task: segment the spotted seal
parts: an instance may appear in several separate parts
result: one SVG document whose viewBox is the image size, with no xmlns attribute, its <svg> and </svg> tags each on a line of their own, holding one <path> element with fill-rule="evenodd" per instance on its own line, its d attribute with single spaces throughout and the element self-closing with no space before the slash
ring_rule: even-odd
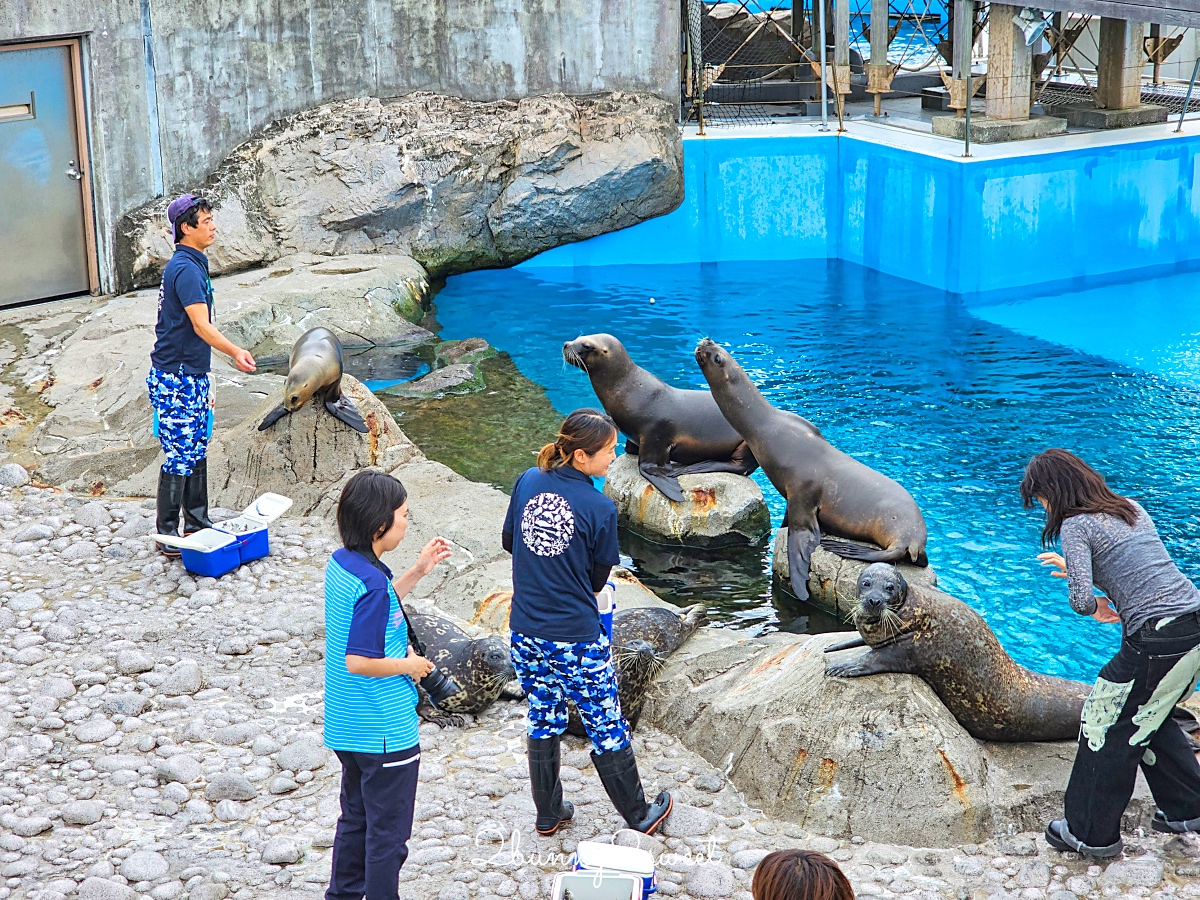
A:
<svg viewBox="0 0 1200 900">
<path fill-rule="evenodd" d="M 747 442 L 772 484 L 787 500 L 786 516 L 789 573 L 792 590 L 800 600 L 807 600 L 811 554 L 818 544 L 841 557 L 869 561 L 895 561 L 908 556 L 916 566 L 927 566 L 925 521 L 913 497 L 900 484 L 833 447 L 813 424 L 793 413 L 773 408 L 726 349 L 705 338 L 696 348 L 695 356 L 722 413 Z M 882 549 L 864 547 L 839 538 L 869 542 Z"/>
<path fill-rule="evenodd" d="M 685 500 L 677 475 L 726 471 L 749 476 L 758 466 L 746 443 L 724 417 L 708 391 L 675 389 L 634 363 L 620 341 L 610 334 L 593 334 L 563 343 L 563 357 L 568 363 L 585 371 L 602 406 L 627 439 L 626 452 L 637 456 L 639 473 L 672 501 L 681 502 Z"/>
<path fill-rule="evenodd" d="M 409 612 L 408 617 L 414 632 L 426 646 L 427 657 L 442 672 L 456 681 L 464 690 L 448 699 L 439 708 L 435 708 L 424 691 L 419 689 L 421 698 L 416 711 L 423 718 L 443 725 L 463 723 L 462 713 L 478 714 L 499 698 L 522 699 L 524 694 L 507 686 L 516 678 L 507 643 L 496 634 L 480 638 L 472 638 L 450 620 L 439 616 Z"/>
<path fill-rule="evenodd" d="M 642 712 L 647 691 L 664 666 L 668 657 L 692 636 L 694 632 L 708 621 L 704 604 L 695 604 L 677 613 L 673 610 L 659 607 L 619 609 L 613 615 L 612 656 L 618 684 L 618 694 L 622 713 L 631 728 L 635 728 Z M 570 702 L 567 731 L 574 735 L 586 736 L 585 730 L 575 705 Z"/>
<path fill-rule="evenodd" d="M 290 356 L 288 373 L 285 381 L 282 404 L 269 412 L 258 427 L 258 431 L 263 431 L 282 418 L 302 408 L 314 396 L 331 415 L 360 432 L 367 433 L 369 429 L 352 402 L 341 394 L 341 382 L 343 371 L 341 342 L 328 328 L 318 327 L 305 332 L 295 343 Z"/>
<path fill-rule="evenodd" d="M 863 646 L 871 647 L 867 652 L 843 661 L 827 660 L 826 674 L 837 677 L 855 677 L 885 673 L 914 674 L 927 682 L 958 722 L 976 739 L 1005 742 L 1066 740 L 1078 737 L 1082 709 L 1091 687 L 1085 684 L 1031 672 L 1013 661 L 982 617 L 967 605 L 938 589 L 908 584 L 894 566 L 876 562 L 859 573 L 854 621 L 860 636 L 826 647 L 826 653 Z"/>
</svg>

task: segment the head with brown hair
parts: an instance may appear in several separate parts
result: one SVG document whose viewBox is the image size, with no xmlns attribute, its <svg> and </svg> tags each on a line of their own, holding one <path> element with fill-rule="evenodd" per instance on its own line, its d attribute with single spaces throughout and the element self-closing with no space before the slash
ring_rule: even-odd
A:
<svg viewBox="0 0 1200 900">
<path fill-rule="evenodd" d="M 1068 518 L 1085 513 L 1112 515 L 1131 525 L 1136 521 L 1137 512 L 1133 504 L 1126 498 L 1113 492 L 1107 485 L 1104 478 L 1079 457 L 1063 449 L 1051 448 L 1034 456 L 1027 465 L 1020 487 L 1020 494 L 1025 508 L 1033 508 L 1040 499 L 1046 502 L 1046 519 L 1042 534 L 1042 545 L 1048 546 L 1059 537 L 1063 521 Z"/>
<path fill-rule="evenodd" d="M 754 874 L 751 889 L 754 900 L 854 900 L 854 892 L 847 878 L 832 859 L 818 852 L 795 849 L 772 852 L 758 864 Z"/>
<path fill-rule="evenodd" d="M 585 408 L 572 412 L 563 422 L 556 440 L 543 446 L 538 454 L 537 466 L 546 472 L 570 464 L 575 460 L 575 451 L 581 451 L 590 458 L 614 441 L 618 432 L 615 422 L 607 415 L 597 409 Z"/>
</svg>

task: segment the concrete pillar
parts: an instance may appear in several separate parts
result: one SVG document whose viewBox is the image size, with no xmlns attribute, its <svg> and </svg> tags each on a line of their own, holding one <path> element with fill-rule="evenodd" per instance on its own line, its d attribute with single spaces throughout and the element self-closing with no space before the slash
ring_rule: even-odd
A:
<svg viewBox="0 0 1200 900">
<path fill-rule="evenodd" d="M 953 52 L 952 77 L 950 87 L 950 107 L 962 113 L 967 105 L 967 81 L 973 53 L 975 8 L 973 0 L 955 0 L 952 39 Z M 972 84 L 973 89 L 977 89 L 978 84 Z"/>
<path fill-rule="evenodd" d="M 1102 17 L 1100 27 L 1098 65 L 1097 106 L 1103 109 L 1131 109 L 1139 106 L 1141 102 L 1141 79 L 1145 58 L 1143 44 L 1145 29 L 1145 23 Z"/>
<path fill-rule="evenodd" d="M 1025 45 L 1024 38 L 1014 24 L 1014 16 L 1024 7 L 995 3 L 991 3 L 988 22 L 988 59 L 986 113 L 988 118 L 1000 120 L 1029 120 L 1031 101 L 1032 59 L 1031 48 Z"/>
<path fill-rule="evenodd" d="M 834 53 L 833 64 L 836 70 L 833 77 L 836 82 L 837 92 L 843 94 L 848 94 L 850 90 L 849 24 L 849 14 L 850 0 L 834 0 Z"/>
<path fill-rule="evenodd" d="M 868 92 L 874 94 L 874 114 L 878 116 L 881 112 L 881 96 L 890 90 L 892 75 L 892 68 L 887 59 L 890 31 L 889 0 L 871 0 L 870 25 L 870 64 L 868 70 Z"/>
</svg>

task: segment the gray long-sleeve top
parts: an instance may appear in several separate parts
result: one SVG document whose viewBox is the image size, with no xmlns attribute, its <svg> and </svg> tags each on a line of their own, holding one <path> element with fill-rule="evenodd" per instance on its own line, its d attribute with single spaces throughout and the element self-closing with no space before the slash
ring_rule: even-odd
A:
<svg viewBox="0 0 1200 900">
<path fill-rule="evenodd" d="M 1081 514 L 1063 520 L 1060 537 L 1068 575 L 1070 605 L 1079 614 L 1092 615 L 1097 608 L 1093 586 L 1102 590 L 1120 617 L 1126 635 L 1133 634 L 1150 619 L 1188 613 L 1200 608 L 1200 592 L 1176 567 L 1158 535 L 1151 518 L 1139 504 L 1134 503 L 1138 517 L 1132 527 L 1118 518 L 1105 514 Z"/>
</svg>

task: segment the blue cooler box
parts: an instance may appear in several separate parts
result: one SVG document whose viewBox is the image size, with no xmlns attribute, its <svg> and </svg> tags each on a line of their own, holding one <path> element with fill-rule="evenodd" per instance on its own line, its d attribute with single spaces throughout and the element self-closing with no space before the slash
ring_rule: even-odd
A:
<svg viewBox="0 0 1200 900">
<path fill-rule="evenodd" d="M 648 851 L 637 848 L 598 842 L 581 841 L 571 859 L 572 868 L 578 872 L 613 873 L 635 877 L 641 884 L 640 892 L 634 894 L 635 898 L 640 896 L 644 900 L 657 891 L 657 885 L 653 857 Z"/>
<path fill-rule="evenodd" d="M 151 536 L 156 542 L 179 549 L 184 567 L 191 573 L 211 577 L 219 577 L 235 569 L 241 564 L 267 556 L 270 550 L 267 526 L 284 513 L 294 503 L 291 499 L 272 493 L 264 493 L 239 516 L 184 537 L 155 534 Z"/>
</svg>

